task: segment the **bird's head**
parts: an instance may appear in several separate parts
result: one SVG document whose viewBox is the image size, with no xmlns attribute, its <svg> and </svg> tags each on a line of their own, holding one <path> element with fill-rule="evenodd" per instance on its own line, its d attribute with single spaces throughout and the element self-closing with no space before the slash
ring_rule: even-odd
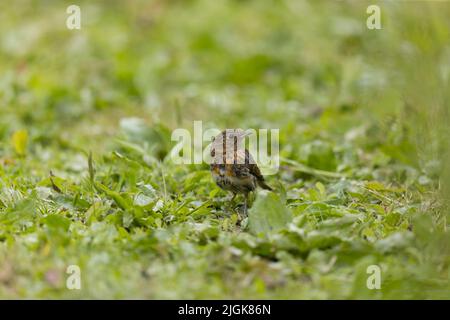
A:
<svg viewBox="0 0 450 320">
<path fill-rule="evenodd" d="M 226 129 L 212 139 L 212 155 L 215 150 L 222 150 L 224 145 L 229 145 L 234 146 L 232 145 L 237 144 L 238 147 L 244 139 L 252 133 L 241 129 Z"/>
<path fill-rule="evenodd" d="M 219 134 L 213 138 L 212 142 L 215 143 L 223 143 L 225 139 L 226 142 L 230 141 L 233 141 L 237 139 L 238 142 L 243 140 L 246 136 L 250 135 L 251 133 L 239 128 L 240 129 L 226 129 L 224 130 Z"/>
</svg>

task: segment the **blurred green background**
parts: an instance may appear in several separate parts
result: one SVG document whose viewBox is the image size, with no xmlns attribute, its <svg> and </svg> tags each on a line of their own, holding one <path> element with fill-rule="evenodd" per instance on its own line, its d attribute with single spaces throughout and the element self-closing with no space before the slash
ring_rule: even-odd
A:
<svg viewBox="0 0 450 320">
<path fill-rule="evenodd" d="M 81 9 L 81 30 L 66 29 L 67 7 L 73 2 L 20 0 L 0 3 L 0 298 L 287 298 L 291 299 L 380 298 L 448 298 L 450 291 L 448 212 L 450 170 L 449 149 L 450 2 L 431 1 L 334 1 L 268 0 L 76 1 Z M 205 128 L 279 128 L 282 166 L 278 175 L 267 178 L 276 189 L 275 194 L 258 194 L 249 215 L 249 229 L 237 223 L 237 210 L 226 204 L 227 195 L 211 181 L 207 166 L 175 166 L 167 156 L 174 144 L 169 139 L 173 128 L 192 128 L 194 120 L 202 120 Z M 66 267 L 72 264 L 81 266 L 82 290 L 66 289 Z M 366 266 L 378 264 L 383 272 L 381 290 L 368 290 Z M 380 5 L 382 30 L 368 30 L 366 7 L 371 4 Z M 272 230 L 261 221 L 272 221 L 281 228 Z"/>
</svg>

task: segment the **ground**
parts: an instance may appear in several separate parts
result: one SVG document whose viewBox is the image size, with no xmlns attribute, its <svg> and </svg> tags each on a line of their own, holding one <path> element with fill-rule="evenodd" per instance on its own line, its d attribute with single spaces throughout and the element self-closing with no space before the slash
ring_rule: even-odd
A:
<svg viewBox="0 0 450 320">
<path fill-rule="evenodd" d="M 367 1 L 206 1 L 78 1 L 81 9 L 81 30 L 67 30 L 65 3 L 27 0 L 0 4 L 0 298 L 206 298 L 365 299 L 449 298 L 450 255 L 446 199 L 448 170 L 447 152 L 450 55 L 448 43 L 450 3 L 380 1 L 382 30 L 367 29 Z M 241 198 L 230 204 L 229 195 L 214 184 L 206 164 L 181 165 L 171 162 L 171 132 L 179 127 L 193 131 L 193 121 L 202 121 L 204 128 L 255 128 L 280 129 L 280 166 L 278 173 L 266 177 L 275 192 L 257 191 L 247 220 L 239 221 Z M 71 289 L 71 265 L 81 274 L 81 290 Z M 379 270 L 380 289 L 374 287 Z"/>
</svg>

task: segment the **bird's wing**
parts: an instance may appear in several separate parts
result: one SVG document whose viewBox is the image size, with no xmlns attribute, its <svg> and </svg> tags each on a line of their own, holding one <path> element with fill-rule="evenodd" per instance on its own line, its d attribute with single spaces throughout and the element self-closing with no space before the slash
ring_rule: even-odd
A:
<svg viewBox="0 0 450 320">
<path fill-rule="evenodd" d="M 259 179 L 263 179 L 263 177 L 256 163 L 250 153 L 246 148 L 245 150 L 245 163 L 248 167 L 251 174 L 255 176 L 255 177 Z"/>
<path fill-rule="evenodd" d="M 273 189 L 265 183 L 265 179 L 261 173 L 259 168 L 256 163 L 247 149 L 245 149 L 245 160 L 247 165 L 249 169 L 250 174 L 251 174 L 256 177 L 259 186 L 264 189 L 271 190 Z"/>
</svg>

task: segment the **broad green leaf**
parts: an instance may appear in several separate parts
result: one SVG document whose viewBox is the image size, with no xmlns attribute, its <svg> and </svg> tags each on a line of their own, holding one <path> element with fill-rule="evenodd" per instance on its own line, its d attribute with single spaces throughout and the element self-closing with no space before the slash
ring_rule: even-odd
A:
<svg viewBox="0 0 450 320">
<path fill-rule="evenodd" d="M 279 230 L 287 226 L 287 225 L 292 219 L 292 213 L 280 199 L 278 195 L 274 193 L 261 192 L 249 212 L 249 227 L 251 232 L 256 234 L 263 233 L 268 233 Z"/>
<path fill-rule="evenodd" d="M 70 227 L 71 221 L 67 218 L 58 214 L 52 214 L 43 219 L 43 222 L 50 228 L 55 230 L 68 231 L 69 227 Z"/>
</svg>

